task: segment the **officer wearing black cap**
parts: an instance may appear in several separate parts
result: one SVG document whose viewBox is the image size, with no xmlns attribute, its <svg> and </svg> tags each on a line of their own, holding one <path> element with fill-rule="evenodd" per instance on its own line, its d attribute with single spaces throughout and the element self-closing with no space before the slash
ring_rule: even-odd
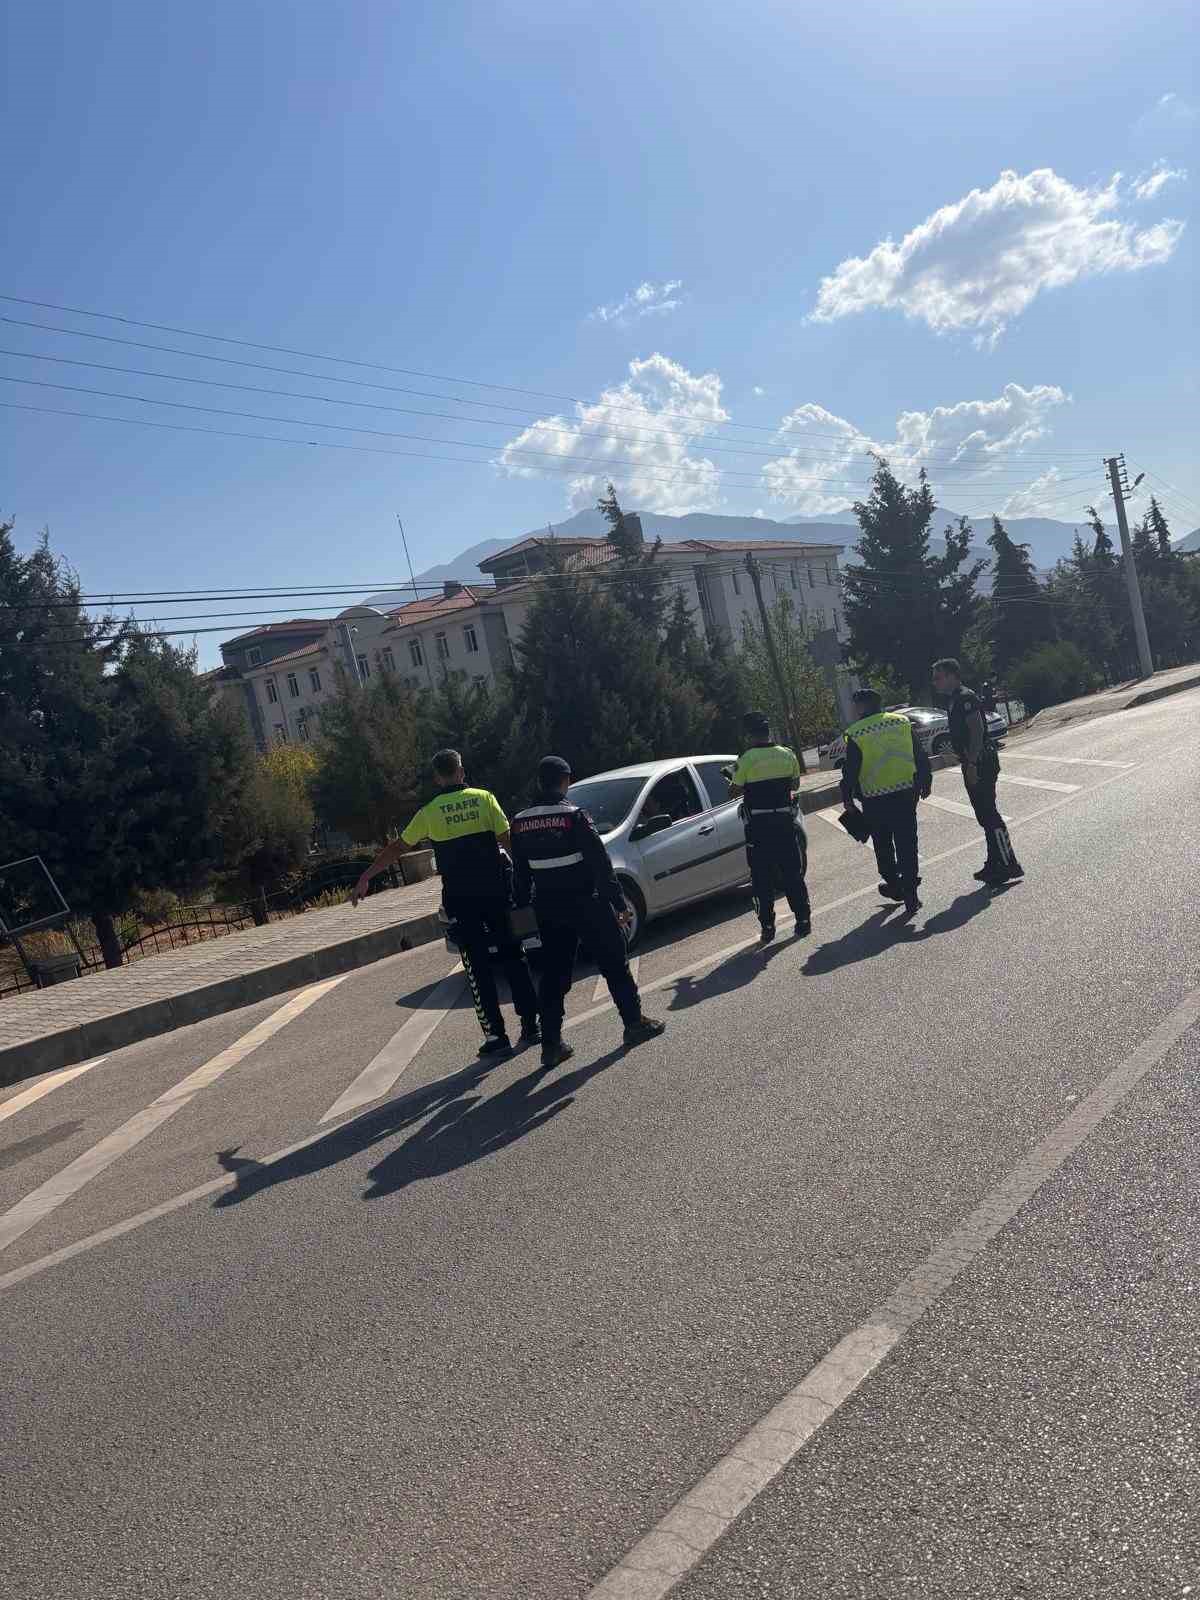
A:
<svg viewBox="0 0 1200 1600">
<path fill-rule="evenodd" d="M 919 911 L 917 797 L 926 798 L 932 789 L 932 768 L 906 716 L 881 711 L 880 696 L 871 689 L 860 689 L 852 696 L 859 718 L 845 730 L 846 755 L 841 785 L 842 799 L 849 810 L 858 797 L 868 826 L 882 880 L 878 890 L 887 898 L 904 902 L 907 916 Z"/>
<path fill-rule="evenodd" d="M 537 803 L 514 816 L 510 829 L 517 906 L 534 905 L 542 947 L 539 993 L 543 1067 L 553 1067 L 570 1058 L 574 1050 L 562 1040 L 565 996 L 570 987 L 575 958 L 581 939 L 595 959 L 623 1022 L 625 1045 L 634 1045 L 664 1032 L 666 1024 L 643 1015 L 638 989 L 629 967 L 622 928 L 631 916 L 603 843 L 589 815 L 566 798 L 571 775 L 569 764 L 559 756 L 546 756 L 537 767 Z"/>
<path fill-rule="evenodd" d="M 989 737 L 985 718 L 977 694 L 962 683 L 960 663 L 952 658 L 945 658 L 933 663 L 932 674 L 935 691 L 948 700 L 949 735 L 962 769 L 964 784 L 978 823 L 985 832 L 986 848 L 985 865 L 973 875 L 983 883 L 996 886 L 1024 877 L 1024 870 L 1017 859 L 1006 825 L 998 810 L 996 794 L 1000 765 L 998 749 Z"/>
<path fill-rule="evenodd" d="M 365 895 L 371 878 L 425 838 L 431 841 L 442 882 L 445 911 L 451 921 L 484 1036 L 480 1055 L 506 1054 L 511 1048 L 492 969 L 491 948 L 508 976 L 515 1008 L 521 1021 L 520 1044 L 538 1043 L 535 993 L 521 944 L 512 934 L 509 916 L 511 898 L 508 865 L 503 849 L 509 842 L 509 822 L 492 792 L 467 785 L 460 752 L 448 749 L 436 753 L 431 767 L 438 794 L 411 819 L 398 840 L 388 844 L 360 877 L 351 897 L 354 905 Z"/>
<path fill-rule="evenodd" d="M 763 945 L 775 938 L 775 899 L 782 890 L 795 917 L 795 936 L 802 937 L 811 932 L 811 910 L 806 884 L 806 838 L 799 823 L 796 794 L 800 775 L 799 763 L 793 751 L 773 741 L 767 716 L 754 711 L 743 718 L 743 729 L 751 744 L 740 757 L 730 776 L 731 794 L 743 797 L 742 812 L 755 906 L 761 926 Z"/>
</svg>

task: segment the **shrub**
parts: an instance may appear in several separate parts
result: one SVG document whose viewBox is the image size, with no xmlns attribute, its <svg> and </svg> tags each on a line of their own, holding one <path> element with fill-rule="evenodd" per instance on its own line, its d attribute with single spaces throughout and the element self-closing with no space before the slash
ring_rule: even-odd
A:
<svg viewBox="0 0 1200 1600">
<path fill-rule="evenodd" d="M 1024 702 L 1029 714 L 1091 692 L 1099 686 L 1100 674 L 1078 646 L 1068 641 L 1043 644 L 1028 654 L 1012 668 L 1008 678 L 1008 686 L 1015 695 Z"/>
</svg>

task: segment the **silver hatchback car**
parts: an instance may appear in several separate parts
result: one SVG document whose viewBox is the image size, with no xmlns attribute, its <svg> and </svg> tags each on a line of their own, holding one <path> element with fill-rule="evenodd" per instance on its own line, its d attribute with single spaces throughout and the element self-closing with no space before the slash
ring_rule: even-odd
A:
<svg viewBox="0 0 1200 1600">
<path fill-rule="evenodd" d="M 749 883 L 744 826 L 722 770 L 736 763 L 735 755 L 703 755 L 648 762 L 603 773 L 571 784 L 567 798 L 589 813 L 603 839 L 634 916 L 627 936 L 630 948 L 636 943 L 647 921 L 663 913 Z"/>
</svg>

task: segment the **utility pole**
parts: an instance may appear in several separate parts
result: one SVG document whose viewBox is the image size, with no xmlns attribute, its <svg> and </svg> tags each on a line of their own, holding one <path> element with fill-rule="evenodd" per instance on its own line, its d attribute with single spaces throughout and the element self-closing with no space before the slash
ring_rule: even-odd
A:
<svg viewBox="0 0 1200 1600">
<path fill-rule="evenodd" d="M 342 629 L 345 647 L 350 659 L 350 664 L 353 670 L 356 684 L 361 687 L 363 682 L 361 669 L 359 665 L 355 646 L 352 637 L 352 632 L 357 632 L 357 629 L 352 630 L 348 623 L 342 623 Z"/>
<path fill-rule="evenodd" d="M 747 553 L 745 565 L 753 586 L 770 664 L 787 721 L 789 737 L 801 771 L 806 771 L 804 758 L 788 685 L 784 676 L 762 590 L 760 568 L 753 554 Z"/>
<path fill-rule="evenodd" d="M 1154 668 L 1144 615 L 1140 587 L 1126 518 L 1125 499 L 1131 492 L 1128 485 L 1123 454 L 1106 460 L 1123 552 L 1123 563 L 1139 659 L 1141 675 L 1147 678 L 1153 674 Z"/>
</svg>

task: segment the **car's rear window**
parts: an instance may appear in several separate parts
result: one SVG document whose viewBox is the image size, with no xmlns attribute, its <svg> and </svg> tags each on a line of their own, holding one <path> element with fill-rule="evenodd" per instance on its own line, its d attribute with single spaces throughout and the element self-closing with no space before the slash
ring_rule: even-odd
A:
<svg viewBox="0 0 1200 1600">
<path fill-rule="evenodd" d="M 601 834 L 613 830 L 628 816 L 644 786 L 645 778 L 626 777 L 620 778 L 587 780 L 570 786 L 567 799 L 589 813 Z"/>
</svg>

